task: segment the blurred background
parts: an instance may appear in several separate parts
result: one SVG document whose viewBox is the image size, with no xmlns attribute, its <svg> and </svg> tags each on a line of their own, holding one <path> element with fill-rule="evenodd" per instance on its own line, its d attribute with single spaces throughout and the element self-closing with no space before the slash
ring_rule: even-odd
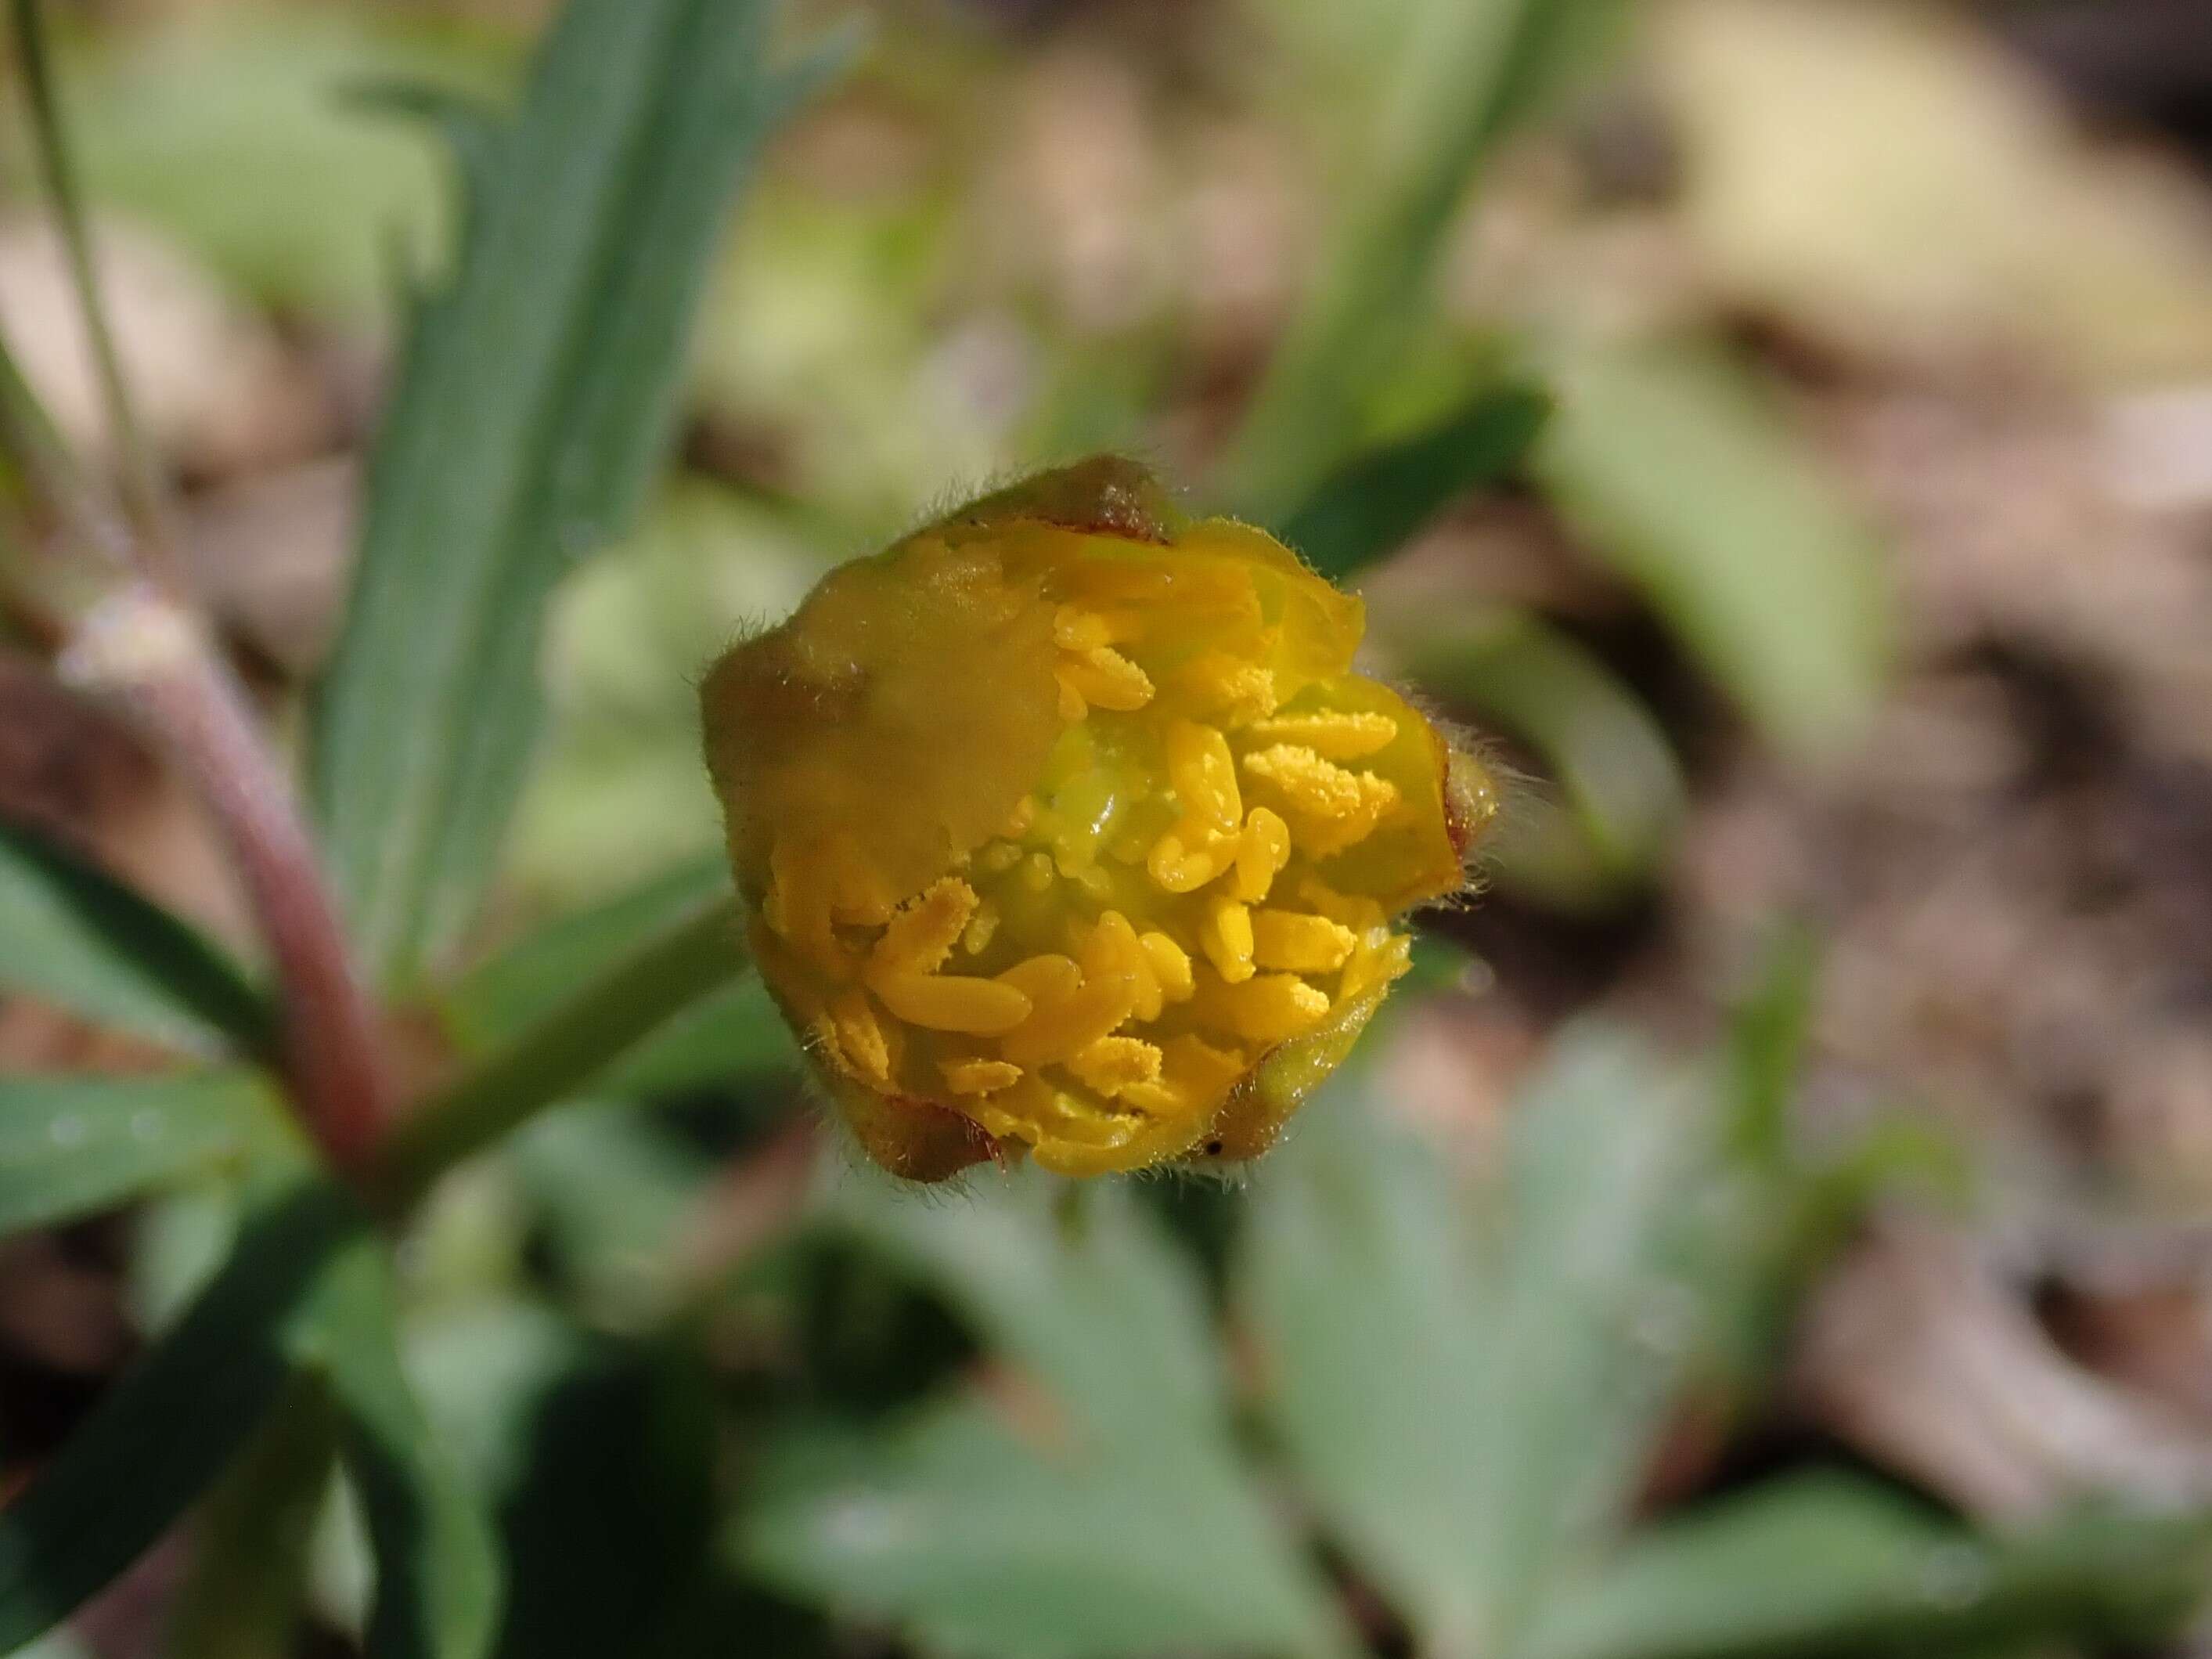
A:
<svg viewBox="0 0 2212 1659">
<path fill-rule="evenodd" d="M 1288 1148 L 1236 1186 L 1136 1182 L 1074 1200 L 1015 1177 L 919 1204 L 880 1188 L 820 1141 L 787 1046 L 753 991 L 725 994 L 652 1058 L 448 1182 L 405 1245 L 410 1360 L 434 1418 L 501 1518 L 514 1571 L 504 1653 L 1664 1655 L 2189 1649 L 2212 1504 L 2212 14 L 2206 0 L 1652 0 L 1576 9 L 1473 181 L 1456 174 L 1439 259 L 1404 295 L 1397 357 L 1322 443 L 1238 447 L 1271 354 L 1332 280 L 1378 179 L 1421 169 L 1453 88 L 1407 46 L 1488 0 L 888 0 L 795 9 L 793 41 L 860 9 L 871 32 L 854 68 L 775 137 L 717 262 L 696 337 L 677 462 L 639 531 L 564 581 L 544 665 L 554 712 L 482 946 L 579 913 L 605 927 L 708 880 L 720 825 L 697 756 L 693 677 L 741 627 L 780 616 L 828 566 L 1010 472 L 1108 447 L 1142 455 L 1201 502 L 1273 516 L 1354 448 L 1425 431 L 1503 377 L 1551 404 L 1533 446 L 1360 572 L 1378 662 L 1481 736 L 1515 781 L 1475 905 L 1430 920 L 1419 983 Z M 126 363 L 185 506 L 194 569 L 270 712 L 289 721 L 332 634 L 407 274 L 446 257 L 454 185 L 441 141 L 362 95 L 395 76 L 507 96 L 549 9 L 533 0 L 83 0 L 56 8 L 63 73 Z M 124 1213 L 0 1241 L 0 1470 L 27 1477 L 206 1271 L 236 1210 L 222 1172 Z M 244 913 L 190 803 L 133 740 L 0 649 L 0 809 L 52 827 L 228 938 Z M 0 156 L 0 318 L 62 424 L 100 452 L 97 388 L 16 118 Z M 55 1653 L 159 1654 L 202 1570 L 177 1540 L 106 1595 Z M 333 1487 L 300 1511 L 311 1653 L 348 1652 L 368 1571 L 349 1497 Z M 25 1000 L 0 1004 L 0 1070 L 134 1067 L 131 1046 Z M 444 1018 L 497 1026 L 546 989 L 495 974 L 461 981 Z"/>
</svg>

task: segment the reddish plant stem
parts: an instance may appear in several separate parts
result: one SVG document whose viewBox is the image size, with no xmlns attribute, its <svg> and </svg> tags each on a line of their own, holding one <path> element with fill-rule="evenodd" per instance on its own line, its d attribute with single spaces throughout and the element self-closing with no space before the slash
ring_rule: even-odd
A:
<svg viewBox="0 0 2212 1659">
<path fill-rule="evenodd" d="M 341 1171 L 362 1170 L 389 1116 L 389 1085 L 374 1011 L 354 969 L 343 933 L 289 783 L 266 744 L 242 690 L 195 612 L 149 580 L 140 580 L 112 592 L 87 615 L 60 661 L 64 678 L 124 700 L 171 750 L 222 833 L 271 954 L 279 987 L 281 1062 L 289 1088 L 313 1136 Z"/>
</svg>

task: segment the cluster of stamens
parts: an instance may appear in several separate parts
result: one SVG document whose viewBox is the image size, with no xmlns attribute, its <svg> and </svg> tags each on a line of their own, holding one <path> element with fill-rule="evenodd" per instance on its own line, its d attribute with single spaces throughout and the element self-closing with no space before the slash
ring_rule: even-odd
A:
<svg viewBox="0 0 2212 1659">
<path fill-rule="evenodd" d="M 1376 899 L 1333 890 L 1313 866 L 1364 842 L 1402 810 L 1400 787 L 1360 763 L 1393 744 L 1400 728 L 1389 714 L 1277 700 L 1275 676 L 1253 657 L 1215 650 L 1148 650 L 1141 611 L 1061 603 L 1052 623 L 1062 736 L 1047 774 L 1001 829 L 918 894 L 888 895 L 837 846 L 776 844 L 761 913 L 771 930 L 821 971 L 829 988 L 817 1008 L 799 1010 L 824 1062 L 877 1094 L 945 1102 L 992 1135 L 1059 1147 L 1062 1168 L 1110 1167 L 1206 1149 L 1206 1124 L 1267 1049 L 1307 1033 L 1403 966 L 1403 945 Z"/>
</svg>

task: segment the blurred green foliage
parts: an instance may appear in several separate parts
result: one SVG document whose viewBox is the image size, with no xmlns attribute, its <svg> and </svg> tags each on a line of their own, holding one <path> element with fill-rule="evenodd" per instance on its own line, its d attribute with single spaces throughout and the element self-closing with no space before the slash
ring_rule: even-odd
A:
<svg viewBox="0 0 2212 1659">
<path fill-rule="evenodd" d="M 975 107 L 1009 86 L 1009 36 L 892 8 L 835 112 L 938 135 L 890 185 L 837 186 L 769 136 L 849 62 L 849 40 L 790 58 L 766 0 L 568 0 L 526 74 L 501 34 L 315 9 L 72 41 L 68 100 L 97 203 L 157 224 L 256 303 L 324 329 L 372 331 L 399 296 L 405 322 L 336 656 L 314 695 L 307 758 L 328 857 L 365 957 L 453 1072 L 410 1127 L 420 1207 L 364 1201 L 298 1144 L 263 1075 L 264 991 L 185 923 L 29 829 L 0 828 L 0 986 L 157 1046 L 152 1070 L 0 1079 L 0 1228 L 13 1232 L 143 1203 L 137 1282 L 149 1346 L 0 1517 L 0 1650 L 69 1654 L 57 1626 L 180 1521 L 191 1532 L 167 1640 L 186 1659 L 290 1654 L 310 1620 L 377 1658 L 909 1651 L 960 1659 L 1095 1659 L 1158 1653 L 1597 1659 L 2068 1650 L 2171 1635 L 2206 1582 L 2208 1518 L 2104 1509 L 2001 1538 L 1871 1471 L 1810 1455 L 1668 1509 L 1654 1476 L 1686 1421 L 1735 1425 L 1766 1396 L 1801 1291 L 1868 1206 L 1948 1170 L 1946 1147 L 1890 1120 L 1815 1152 L 1790 1133 L 1815 951 L 1790 934 L 1727 1032 L 1685 1057 L 1607 1024 L 1570 1024 L 1511 1101 L 1435 1136 L 1398 1099 L 1394 1042 L 1459 1012 L 1463 959 L 1439 939 L 1359 1065 L 1243 1186 L 1066 1185 L 1021 1170 L 919 1196 L 811 1146 L 793 1042 L 763 991 L 696 947 L 727 894 L 695 739 L 691 673 L 729 638 L 975 477 L 1067 446 L 1150 444 L 1184 349 L 1171 304 L 1085 327 L 992 260 L 1006 216 L 978 179 L 1007 161 Z M 1470 501 L 1535 502 L 1655 617 L 1668 642 L 1776 757 L 1811 766 L 1861 739 L 1883 690 L 1895 626 L 1880 544 L 1726 336 L 1702 322 L 1639 337 L 1443 303 L 1454 233 L 1513 135 L 1568 111 L 1633 21 L 1610 0 L 1394 0 L 1375 6 L 1261 6 L 1283 62 L 1243 88 L 1316 154 L 1329 195 L 1311 289 L 1235 404 L 1206 495 L 1276 525 L 1340 580 L 1386 584 L 1407 543 Z M 1589 915 L 1633 902 L 1666 872 L 1688 789 L 1663 720 L 1588 638 L 1510 599 L 1376 604 L 1378 653 L 1539 773 L 1492 855 L 1514 902 Z M 765 174 L 725 246 L 732 187 L 757 161 Z"/>
</svg>

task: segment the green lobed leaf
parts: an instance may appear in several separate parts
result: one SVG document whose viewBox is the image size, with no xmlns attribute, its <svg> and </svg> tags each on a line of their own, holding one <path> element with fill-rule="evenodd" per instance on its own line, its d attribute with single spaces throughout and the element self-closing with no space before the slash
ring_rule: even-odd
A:
<svg viewBox="0 0 2212 1659">
<path fill-rule="evenodd" d="M 1481 1526 L 1471 1469 L 1485 1449 L 1472 1415 L 1473 1380 L 1486 1360 L 1474 1248 L 1449 1174 L 1428 1147 L 1381 1120 L 1359 1092 L 1371 1079 L 1355 1071 L 1303 1110 L 1296 1136 L 1273 1155 L 1249 1204 L 1235 1261 L 1238 1303 L 1261 1340 L 1267 1413 L 1322 1512 L 1324 1523 L 1390 1600 L 1431 1637 L 1475 1628 L 1483 1612 L 1465 1551 Z"/>
<path fill-rule="evenodd" d="M 882 1182 L 857 1181 L 835 1195 L 825 1220 L 870 1246 L 896 1271 L 917 1275 L 967 1317 L 994 1356 L 1015 1367 L 1017 1411 L 957 1396 L 887 1430 L 825 1425 L 778 1437 L 750 1488 L 732 1540 L 740 1562 L 778 1587 L 851 1618 L 895 1625 L 935 1653 L 1065 1659 L 1195 1650 L 1334 1656 L 1354 1650 L 1338 1609 L 1237 1457 L 1202 1297 L 1188 1263 L 1122 1188 L 1070 1188 L 1026 1172 L 979 1187 L 960 1204 L 924 1203 Z"/>
<path fill-rule="evenodd" d="M 1549 1604 L 1520 1652 L 1522 1659 L 1792 1659 L 1796 1656 L 2001 1650 L 2009 1647 L 2147 1644 L 2173 1632 L 2199 1601 L 2212 1553 L 2212 1528 L 2203 1519 L 2087 1515 L 2023 1537 L 1985 1540 L 1863 1479 L 1819 1472 L 1788 1476 L 1653 1527 Z"/>
<path fill-rule="evenodd" d="M 1528 386 L 1511 383 L 1486 386 L 1434 424 L 1358 457 L 1322 483 L 1283 526 L 1281 538 L 1319 573 L 1340 584 L 1396 550 L 1455 498 L 1503 475 L 1525 454 L 1539 432 L 1549 406 L 1543 393 Z"/>
<path fill-rule="evenodd" d="M 267 1037 L 270 1021 L 265 1002 L 231 962 L 195 930 L 91 863 L 25 825 L 0 820 L 0 992 L 35 995 L 95 1021 L 185 1050 L 204 1052 L 230 1045 L 255 1048 Z"/>
<path fill-rule="evenodd" d="M 1427 1152 L 1353 1088 L 1343 1091 L 1276 1156 L 1254 1200 L 1236 1281 L 1263 1346 L 1268 1413 L 1334 1531 L 1438 1652 L 1505 1650 L 1563 1569 L 1618 1530 L 1708 1310 L 1683 1270 L 1683 1231 L 1697 1223 L 1702 1133 L 1680 1079 L 1621 1034 L 1573 1026 L 1513 1107 L 1500 1184 L 1463 1209 Z M 1470 1247 L 1462 1216 L 1498 1216 L 1502 1227 L 1486 1251 Z"/>
<path fill-rule="evenodd" d="M 371 968 L 386 982 L 407 982 L 469 917 L 526 772 L 539 717 L 537 666 L 546 597 L 563 569 L 627 524 L 666 444 L 689 321 L 734 182 L 790 92 L 763 68 L 767 0 L 572 0 L 548 34 L 514 126 L 501 138 L 452 286 L 422 307 L 373 468 L 363 543 L 344 632 L 321 690 L 313 756 L 315 793 L 335 873 Z"/>
<path fill-rule="evenodd" d="M 243 1164 L 252 1147 L 266 1137 L 269 1121 L 278 1109 L 271 1085 L 258 1073 L 239 1070 L 205 1073 L 101 1078 L 79 1073 L 0 1078 L 0 1234 L 48 1224 L 117 1206 L 229 1164 Z"/>
<path fill-rule="evenodd" d="M 1537 444 L 1532 468 L 1591 550 L 1644 590 L 1689 649 L 1772 742 L 1794 754 L 1818 758 L 1847 746 L 1864 733 L 1887 675 L 1892 623 L 1879 545 L 1867 525 L 1739 367 L 1710 346 L 1686 342 L 1605 344 L 1562 355 L 1555 363 L 1558 408 Z"/>
</svg>

